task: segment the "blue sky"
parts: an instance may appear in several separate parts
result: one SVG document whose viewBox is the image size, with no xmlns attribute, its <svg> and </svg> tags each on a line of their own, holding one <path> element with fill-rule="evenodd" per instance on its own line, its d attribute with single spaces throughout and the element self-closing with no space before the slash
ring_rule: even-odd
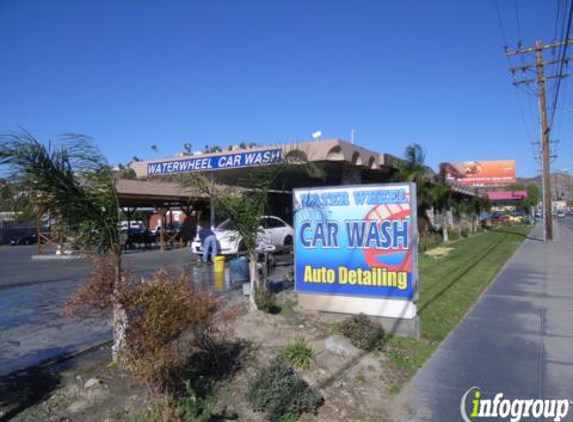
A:
<svg viewBox="0 0 573 422">
<path fill-rule="evenodd" d="M 539 138 L 535 97 L 515 90 L 502 49 L 504 43 L 493 0 L 302 0 L 104 1 L 0 0 L 0 133 L 25 128 L 43 141 L 69 131 L 91 135 L 112 164 L 129 161 L 132 157 L 151 158 L 174 155 L 188 141 L 196 148 L 251 141 L 267 144 L 309 139 L 312 132 L 321 130 L 325 137 L 349 139 L 351 129 L 356 130 L 356 142 L 367 148 L 400 155 L 406 145 L 416 141 L 426 149 L 428 163 L 435 168 L 442 161 L 516 158 L 518 175 L 533 176 L 538 168 L 530 142 Z M 524 44 L 531 44 L 536 39 L 553 40 L 558 0 L 497 0 L 508 44 L 515 47 L 521 33 Z M 573 170 L 573 103 L 566 80 L 553 134 L 560 139 L 555 167 Z M 517 95 L 521 100 L 526 125 L 521 117 Z M 159 153 L 151 151 L 151 144 L 159 145 Z"/>
</svg>

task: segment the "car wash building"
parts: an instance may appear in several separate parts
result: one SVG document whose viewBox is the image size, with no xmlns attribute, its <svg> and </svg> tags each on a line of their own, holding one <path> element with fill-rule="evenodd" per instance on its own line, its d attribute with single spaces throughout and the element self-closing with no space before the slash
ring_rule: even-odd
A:
<svg viewBox="0 0 573 422">
<path fill-rule="evenodd" d="M 230 148 L 224 151 L 184 155 L 171 158 L 137 162 L 131 164 L 144 191 L 146 183 L 162 183 L 182 187 L 177 175 L 199 173 L 218 184 L 236 186 L 241 189 L 249 189 L 248 179 L 256 174 L 254 168 L 281 163 L 288 163 L 281 170 L 281 174 L 269 191 L 269 209 L 265 213 L 281 218 L 294 227 L 295 284 L 299 305 L 305 309 L 346 314 L 364 313 L 379 318 L 389 331 L 418 336 L 420 331 L 416 304 L 419 294 L 417 267 L 418 222 L 416 184 L 407 182 L 389 183 L 403 161 L 393 155 L 373 151 L 339 139 L 308 142 L 250 148 Z M 188 196 L 187 206 L 198 213 L 204 222 L 209 215 L 212 227 L 218 222 L 217 213 L 203 189 L 203 194 Z M 452 181 L 454 195 L 464 196 L 475 195 L 475 189 L 458 185 Z M 321 170 L 314 176 L 305 170 L 305 163 L 311 163 Z M 172 192 L 172 197 L 177 198 L 177 192 Z M 170 205 L 166 204 L 161 209 L 168 209 Z"/>
<path fill-rule="evenodd" d="M 241 186 L 248 177 L 253 167 L 271 165 L 289 158 L 289 161 L 311 162 L 322 170 L 320 177 L 311 177 L 295 165 L 289 166 L 269 192 L 269 212 L 290 222 L 292 221 L 292 192 L 295 188 L 380 183 L 388 182 L 398 166 L 400 160 L 394 156 L 373 151 L 338 139 L 246 148 L 231 147 L 227 150 L 209 153 L 201 152 L 169 158 L 145 161 L 133 162 L 130 166 L 135 172 L 139 180 L 178 184 L 173 181 L 175 175 L 200 172 L 217 183 L 235 186 Z M 191 204 L 196 203 L 196 208 L 204 217 L 207 212 L 213 224 L 217 221 L 216 212 L 202 196 L 188 200 Z"/>
</svg>

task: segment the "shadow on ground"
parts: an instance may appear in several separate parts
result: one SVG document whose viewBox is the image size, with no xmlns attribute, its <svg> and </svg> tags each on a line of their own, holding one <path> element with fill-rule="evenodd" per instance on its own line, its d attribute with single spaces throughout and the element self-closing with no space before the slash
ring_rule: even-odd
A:
<svg viewBox="0 0 573 422">
<path fill-rule="evenodd" d="M 0 422 L 8 421 L 27 409 L 47 399 L 53 391 L 59 387 L 61 382 L 61 376 L 45 368 L 36 367 L 13 373 L 0 378 Z"/>
</svg>

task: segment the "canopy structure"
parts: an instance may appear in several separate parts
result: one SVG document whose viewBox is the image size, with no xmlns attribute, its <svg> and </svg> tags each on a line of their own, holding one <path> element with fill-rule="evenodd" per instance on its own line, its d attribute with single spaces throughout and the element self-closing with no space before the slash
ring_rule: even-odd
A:
<svg viewBox="0 0 573 422">
<path fill-rule="evenodd" d="M 115 182 L 120 206 L 128 221 L 127 227 L 128 233 L 127 238 L 131 239 L 131 221 L 134 213 L 139 209 L 146 208 L 154 208 L 161 217 L 161 228 L 159 232 L 159 244 L 162 251 L 168 243 L 182 245 L 181 240 L 176 242 L 177 234 L 169 234 L 165 231 L 167 214 L 173 210 L 183 211 L 188 218 L 193 210 L 200 215 L 210 209 L 210 198 L 208 194 L 199 188 L 189 187 L 184 187 L 177 183 L 158 180 L 151 180 L 147 181 L 119 179 Z M 38 254 L 43 255 L 50 245 L 60 250 L 63 240 L 60 235 L 42 231 L 42 222 L 45 216 L 40 211 L 37 221 L 38 245 Z"/>
</svg>

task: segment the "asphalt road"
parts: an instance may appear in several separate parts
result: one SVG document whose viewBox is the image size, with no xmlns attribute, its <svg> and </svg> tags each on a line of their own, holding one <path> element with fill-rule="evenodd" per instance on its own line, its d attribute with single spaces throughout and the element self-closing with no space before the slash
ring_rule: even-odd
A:
<svg viewBox="0 0 573 422">
<path fill-rule="evenodd" d="M 460 408 L 464 394 L 472 387 L 480 388 L 482 399 L 493 399 L 498 392 L 510 399 L 556 399 L 573 401 L 573 218 L 555 219 L 555 241 L 547 244 L 536 239 L 542 238 L 542 228 L 539 224 L 531 238 L 527 240 L 497 276 L 490 287 L 414 378 L 410 387 L 403 394 L 410 396 L 411 406 L 415 411 L 414 421 L 462 421 Z M 471 395 L 464 403 L 470 413 L 475 391 L 470 391 Z M 569 412 L 564 421 L 573 421 L 573 403 Z M 523 418 L 522 421 L 541 420 L 536 418 Z"/>
<path fill-rule="evenodd" d="M 59 282 L 70 280 L 85 279 L 89 273 L 89 260 L 61 260 L 55 261 L 51 260 L 43 261 L 31 260 L 31 256 L 37 253 L 37 246 L 31 246 L 6 246 L 0 247 L 0 288 L 5 287 L 19 286 L 29 284 Z M 152 251 L 128 253 L 123 256 L 126 268 L 136 274 L 152 272 L 160 267 L 173 268 L 183 268 L 185 264 L 190 264 L 193 260 L 189 249 L 177 249 L 169 251 L 161 252 L 156 250 Z"/>
<path fill-rule="evenodd" d="M 83 320 L 65 318 L 62 314 L 63 306 L 80 284 L 86 281 L 90 273 L 90 264 L 88 260 L 58 260 L 42 261 L 32 260 L 31 256 L 37 252 L 37 246 L 0 247 L 0 375 L 64 354 L 84 349 L 111 339 L 111 312 L 106 313 L 101 316 Z M 229 289 L 228 279 L 218 283 L 214 282 L 212 267 L 196 267 L 189 249 L 179 249 L 165 252 L 155 251 L 129 253 L 124 256 L 124 266 L 134 275 L 148 275 L 160 268 L 192 271 L 192 281 L 208 288 Z"/>
</svg>

